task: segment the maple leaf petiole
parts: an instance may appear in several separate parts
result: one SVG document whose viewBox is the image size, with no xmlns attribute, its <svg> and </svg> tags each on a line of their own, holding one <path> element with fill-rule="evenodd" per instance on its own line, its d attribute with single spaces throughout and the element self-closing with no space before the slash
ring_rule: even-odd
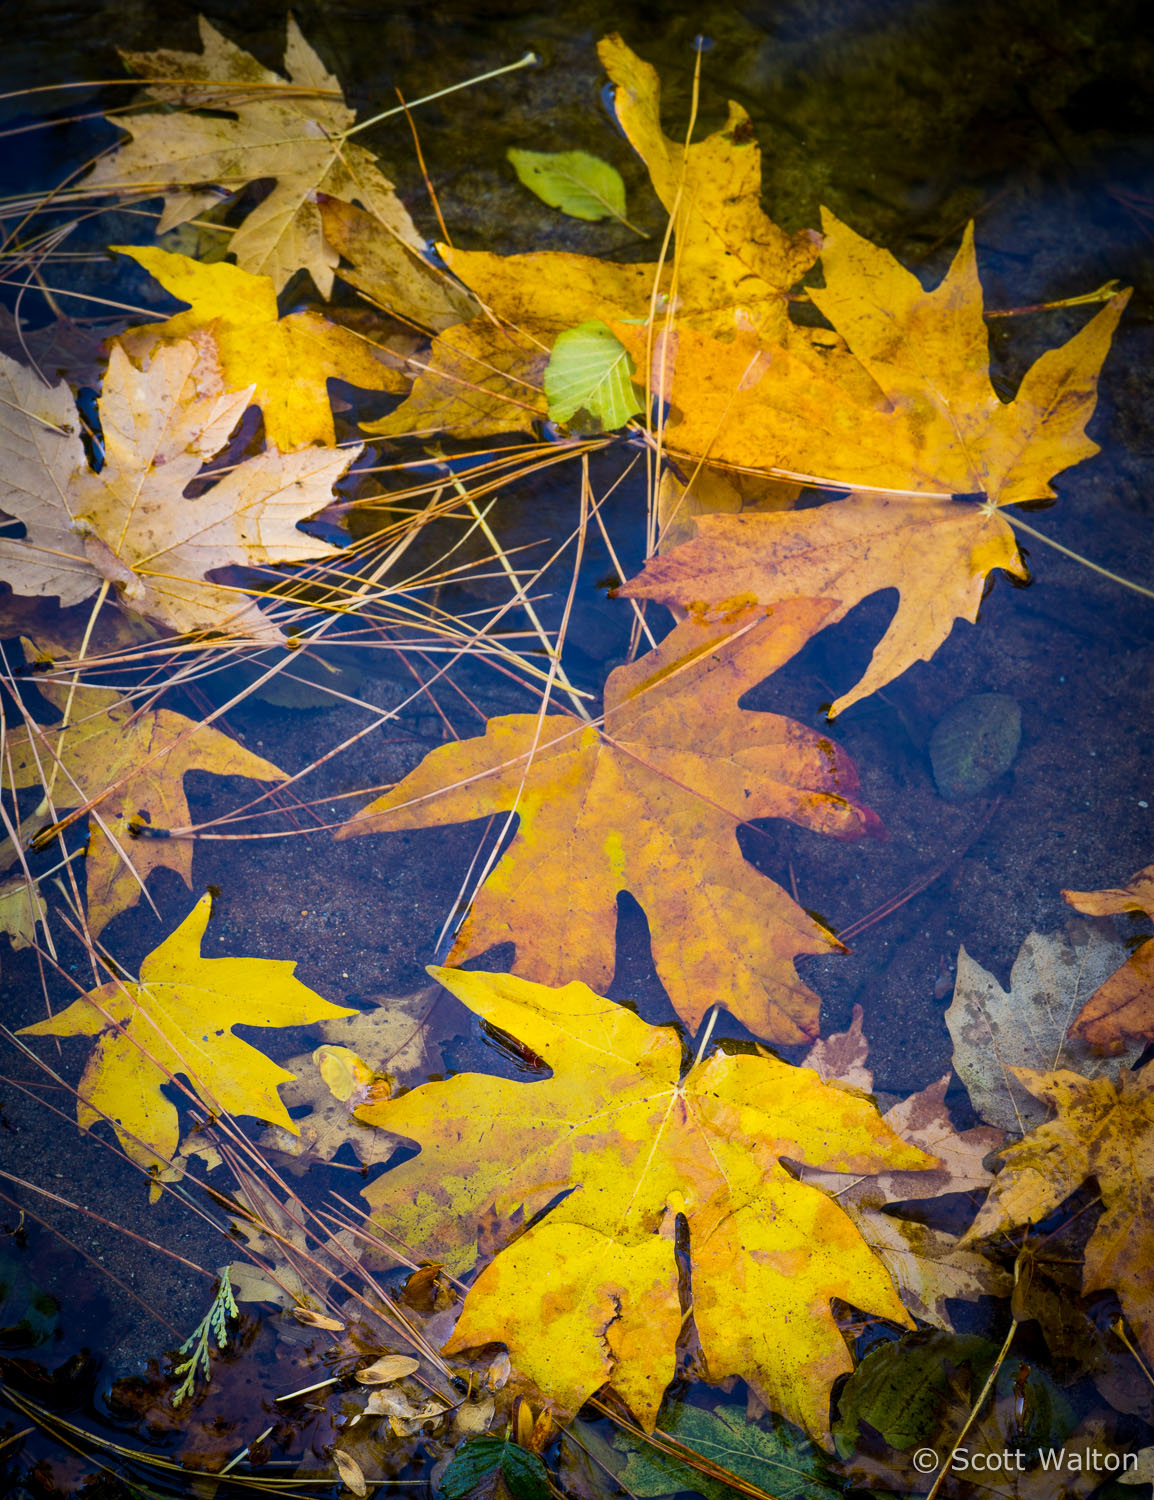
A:
<svg viewBox="0 0 1154 1500">
<path fill-rule="evenodd" d="M 514 63 L 474 76 L 435 92 L 401 104 L 358 123 L 341 133 L 339 139 L 344 141 L 373 125 L 422 105 L 483 82 L 540 63 L 540 57 L 530 50 Z"/>
</svg>

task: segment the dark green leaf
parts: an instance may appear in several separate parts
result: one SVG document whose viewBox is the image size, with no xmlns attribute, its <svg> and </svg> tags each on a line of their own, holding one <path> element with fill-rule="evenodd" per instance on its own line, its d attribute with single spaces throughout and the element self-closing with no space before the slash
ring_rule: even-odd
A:
<svg viewBox="0 0 1154 1500">
<path fill-rule="evenodd" d="M 440 1493 L 447 1500 L 460 1500 L 494 1487 L 499 1476 L 513 1500 L 548 1500 L 547 1472 L 541 1458 L 507 1439 L 491 1435 L 482 1435 L 466 1440 L 454 1455 L 441 1480 Z"/>
</svg>

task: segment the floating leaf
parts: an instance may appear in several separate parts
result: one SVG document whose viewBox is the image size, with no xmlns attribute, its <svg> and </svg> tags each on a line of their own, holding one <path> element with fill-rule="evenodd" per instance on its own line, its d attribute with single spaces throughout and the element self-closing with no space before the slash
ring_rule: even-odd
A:
<svg viewBox="0 0 1154 1500">
<path fill-rule="evenodd" d="M 1136 948 L 1124 964 L 1102 982 L 1080 1011 L 1071 1028 L 1073 1036 L 1094 1046 L 1116 1050 L 1127 1044 L 1144 1043 L 1154 1037 L 1154 939 L 1147 939 Z M 1125 888 L 1086 892 L 1066 890 L 1062 893 L 1067 902 L 1079 911 L 1092 916 L 1104 916 L 1133 911 L 1154 918 L 1154 868 L 1154 864 L 1138 872 Z"/>
<path fill-rule="evenodd" d="M 326 240 L 316 196 L 320 191 L 347 201 L 360 201 L 417 253 L 424 243 L 372 153 L 344 136 L 356 119 L 343 100 L 338 80 L 327 71 L 290 15 L 287 25 L 285 60 L 288 79 L 262 66 L 253 56 L 226 39 L 203 17 L 198 19 L 204 52 L 121 52 L 128 67 L 145 78 L 147 95 L 166 108 L 115 117 L 115 123 L 132 137 L 99 161 L 84 182 L 84 189 L 139 193 L 142 188 L 165 195 L 165 209 L 157 231 L 162 234 L 257 179 L 274 179 L 274 189 L 253 208 L 230 239 L 230 250 L 244 270 L 271 277 L 277 292 L 302 267 L 309 271 L 323 298 L 330 297 L 338 253 Z"/>
<path fill-rule="evenodd" d="M 332 486 L 358 455 L 359 448 L 313 449 L 282 455 L 274 447 L 232 465 L 201 493 L 191 498 L 184 491 L 224 447 L 249 404 L 253 389 L 226 393 L 210 378 L 195 340 L 159 347 L 144 371 L 135 368 L 125 352 L 114 345 L 98 408 L 107 453 L 100 473 L 92 471 L 79 435 L 80 421 L 68 386 L 45 387 L 34 373 L 0 354 L 0 458 L 0 508 L 24 524 L 26 536 L 0 538 L 0 575 L 20 594 L 57 596 L 63 606 L 87 599 L 105 582 L 113 583 L 127 608 L 176 631 L 223 630 L 269 643 L 283 641 L 282 632 L 243 591 L 206 581 L 206 574 L 227 565 L 285 563 L 336 554 L 338 549 L 298 530 L 297 523 L 333 502 Z"/>
<path fill-rule="evenodd" d="M 133 258 L 173 295 L 190 305 L 190 311 L 122 333 L 118 343 L 135 358 L 148 357 L 159 342 L 170 344 L 205 331 L 219 362 L 223 386 L 229 390 L 252 389 L 252 400 L 261 408 L 267 440 L 284 453 L 317 443 L 333 445 L 336 439 L 326 382 L 335 378 L 363 388 L 400 393 L 410 385 L 396 360 L 392 366 L 371 343 L 317 313 L 304 310 L 279 319 L 273 281 L 225 263 L 209 265 L 153 247 L 111 247 Z"/>
<path fill-rule="evenodd" d="M 626 195 L 624 182 L 620 174 L 612 165 L 584 151 L 540 152 L 509 147 L 506 154 L 522 184 L 548 205 L 578 219 L 595 221 L 610 217 L 626 223 Z"/>
<path fill-rule="evenodd" d="M 857 774 L 848 758 L 824 736 L 779 715 L 737 709 L 737 700 L 799 650 L 831 608 L 829 600 L 799 600 L 783 605 L 768 619 L 708 628 L 684 621 L 653 652 L 609 675 L 601 729 L 566 714 L 517 714 L 492 718 L 484 736 L 439 747 L 389 793 L 368 805 L 342 828 L 337 837 L 441 825 L 516 809 L 521 828 L 478 895 L 449 955 L 454 964 L 509 939 L 517 944 L 517 972 L 551 984 L 575 975 L 600 988 L 613 974 L 617 894 L 625 888 L 634 894 L 649 918 L 655 966 L 676 1011 L 693 1030 L 717 1000 L 760 1037 L 793 1045 L 816 1035 L 819 1000 L 795 973 L 795 956 L 839 948 L 837 941 L 778 886 L 747 863 L 735 836 L 740 822 L 779 816 L 817 832 L 848 840 L 877 832 L 881 824 L 857 799 Z"/>
<path fill-rule="evenodd" d="M 799 1181 L 781 1162 L 854 1173 L 933 1168 L 936 1159 L 903 1141 L 883 1122 L 872 1103 L 772 1057 L 716 1051 L 684 1072 L 681 1039 L 671 1027 L 656 1028 L 577 982 L 554 990 L 507 975 L 445 969 L 430 971 L 484 1020 L 527 1045 L 553 1072 L 531 1083 L 465 1073 L 359 1110 L 360 1118 L 420 1144 L 420 1152 L 366 1188 L 377 1221 L 412 1247 L 428 1243 L 457 1271 L 473 1259 L 479 1219 L 491 1213 L 504 1226 L 516 1212 L 536 1223 L 498 1253 L 473 1282 L 446 1353 L 503 1342 L 516 1368 L 570 1415 L 608 1382 L 650 1431 L 674 1370 L 688 1311 L 681 1304 L 674 1220 L 686 1216 L 692 1265 L 692 1314 L 708 1380 L 741 1376 L 773 1407 L 821 1441 L 826 1437 L 830 1386 L 852 1363 L 831 1309 L 832 1298 L 912 1326 L 883 1268 L 833 1199 Z"/>
<path fill-rule="evenodd" d="M 565 424 L 582 408 L 606 430 L 616 430 L 644 409 L 631 377 L 634 367 L 633 360 L 606 325 L 598 321 L 590 321 L 562 333 L 557 339 L 545 371 L 544 384 L 551 419 Z"/>
</svg>

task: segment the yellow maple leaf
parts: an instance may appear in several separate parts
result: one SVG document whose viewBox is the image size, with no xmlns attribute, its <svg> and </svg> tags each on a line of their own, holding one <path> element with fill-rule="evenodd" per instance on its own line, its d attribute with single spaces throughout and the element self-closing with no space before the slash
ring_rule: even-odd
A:
<svg viewBox="0 0 1154 1500">
<path fill-rule="evenodd" d="M 207 572 L 230 565 L 285 563 L 337 554 L 339 549 L 299 532 L 296 523 L 332 503 L 332 487 L 361 450 L 314 449 L 282 455 L 274 447 L 232 466 L 202 493 L 190 498 L 184 491 L 225 444 L 252 398 L 252 387 L 236 393 L 202 388 L 206 370 L 195 340 L 159 347 L 145 369 L 137 370 L 123 350 L 114 345 L 98 409 L 106 451 L 101 472 L 90 469 L 79 435 L 79 420 L 67 384 L 46 388 L 33 372 L 0 354 L 0 509 L 24 524 L 24 538 L 0 538 L 0 575 L 21 595 L 56 595 L 63 606 L 79 602 L 110 582 L 127 608 L 176 631 L 223 631 L 272 644 L 284 639 L 278 626 L 242 591 L 206 581 Z"/>
<path fill-rule="evenodd" d="M 223 388 L 233 391 L 251 387 L 253 401 L 261 408 L 267 440 L 284 453 L 318 443 L 330 446 L 337 441 L 325 383 L 332 377 L 360 387 L 397 393 L 408 389 L 409 382 L 398 366 L 390 366 L 366 339 L 312 311 L 297 312 L 279 319 L 273 281 L 223 262 L 210 265 L 154 247 L 114 246 L 137 261 L 170 293 L 189 304 L 190 311 L 122 333 L 117 342 L 136 359 L 149 357 L 158 343 L 171 344 L 206 331 L 210 336 L 210 351 L 219 363 Z"/>
<path fill-rule="evenodd" d="M 128 1158 L 146 1168 L 168 1167 L 179 1141 L 179 1112 L 161 1091 L 173 1076 L 184 1075 L 209 1111 L 254 1116 L 292 1131 L 295 1127 L 276 1089 L 294 1076 L 231 1032 L 234 1025 L 275 1027 L 298 1026 L 350 1014 L 348 1009 L 333 1005 L 293 977 L 294 961 L 247 958 L 204 958 L 199 951 L 211 910 L 211 896 L 202 897 L 178 928 L 141 962 L 139 981 L 110 982 L 88 993 L 57 1015 L 22 1029 L 22 1035 L 85 1036 L 98 1038 L 78 1087 L 77 1123 L 85 1130 L 102 1118 L 110 1121 Z"/>
<path fill-rule="evenodd" d="M 1032 1095 L 1055 1111 L 1056 1117 L 1030 1131 L 1024 1138 L 1001 1153 L 1004 1164 L 981 1211 L 961 1243 L 965 1246 L 1044 1219 L 1090 1177 L 1096 1181 L 1104 1209 L 1084 1250 L 1083 1294 L 1113 1289 L 1147 1360 L 1154 1363 L 1154 1225 L 1149 1186 L 1154 1170 L 1154 1062 L 1139 1070 L 1122 1073 L 1117 1081 L 1104 1077 L 1089 1079 L 1068 1070 L 1041 1072 L 1023 1067 L 1011 1070 Z"/>
<path fill-rule="evenodd" d="M 165 709 L 137 710 L 131 701 L 110 689 L 66 686 L 41 680 L 37 689 L 61 711 L 68 710 L 68 724 L 16 729 L 8 732 L 2 780 L 14 790 L 52 782 L 51 815 L 92 801 L 86 861 L 87 910 L 89 929 L 97 934 L 113 916 L 137 902 L 152 870 L 162 866 L 176 872 L 191 889 L 193 844 L 185 840 L 133 839 L 133 826 L 141 822 L 164 829 L 186 825 L 190 820 L 182 777 L 192 769 L 273 781 L 284 780 L 287 773 L 217 730 Z"/>
<path fill-rule="evenodd" d="M 672 219 L 677 248 L 677 293 L 680 316 L 698 326 L 732 331 L 738 309 L 758 324 L 778 324 L 785 317 L 786 293 L 816 261 L 820 240 L 808 230 L 788 236 L 761 209 L 761 150 L 747 111 L 731 100 L 726 124 L 701 142 L 687 146 L 668 138 L 661 128 L 659 75 L 614 33 L 598 43 L 598 54 L 615 87 L 614 106 L 621 128 L 647 166 L 655 192 Z"/>
<path fill-rule="evenodd" d="M 756 1035 L 791 1045 L 816 1034 L 819 999 L 796 975 L 793 959 L 842 946 L 777 885 L 744 861 L 735 832 L 747 820 L 776 816 L 836 837 L 854 838 L 881 828 L 875 816 L 856 801 L 857 775 L 848 759 L 828 740 L 789 718 L 736 709 L 738 699 L 797 651 L 830 608 L 828 601 L 799 599 L 733 633 L 685 622 L 654 651 L 609 675 L 600 730 L 566 714 L 500 716 L 489 720 L 484 737 L 438 747 L 394 789 L 359 812 L 336 836 L 443 825 L 515 809 L 520 830 L 475 900 L 449 955 L 454 964 L 503 941 L 516 942 L 516 972 L 553 984 L 573 974 L 601 988 L 613 975 L 616 897 L 630 890 L 648 915 L 656 970 L 678 1014 L 694 1029 L 714 1003 L 722 1003 Z"/>
<path fill-rule="evenodd" d="M 425 244 L 372 153 L 346 138 L 356 116 L 344 103 L 338 80 L 326 70 L 290 15 L 287 26 L 284 77 L 266 68 L 200 17 L 201 54 L 168 50 L 120 53 L 129 67 L 147 78 L 146 93 L 165 108 L 115 119 L 131 138 L 101 160 L 84 180 L 84 188 L 149 195 L 163 192 L 166 206 L 157 231 L 162 234 L 219 201 L 222 193 L 205 185 L 216 184 L 230 194 L 258 179 L 274 178 L 274 187 L 230 238 L 229 249 L 244 270 L 271 277 L 277 292 L 300 267 L 308 270 L 323 298 L 330 297 L 339 254 L 326 240 L 316 193 L 362 202 L 403 242 L 419 253 Z"/>
<path fill-rule="evenodd" d="M 659 198 L 673 216 L 678 253 L 666 263 L 622 264 L 565 252 L 538 252 L 507 256 L 437 244 L 438 252 L 491 316 L 472 325 L 464 363 L 457 357 L 460 329 L 444 333 L 434 342 L 425 374 L 417 380 L 412 397 L 381 422 L 364 427 L 367 432 L 391 437 L 437 429 L 461 438 L 528 430 L 545 412 L 543 400 L 526 399 L 526 383 L 540 389 L 540 373 L 528 363 L 534 354 L 540 367 L 560 332 L 586 322 L 646 318 L 654 305 L 662 312 L 674 297 L 678 326 L 732 335 L 738 311 L 767 331 L 784 325 L 787 290 L 816 260 L 819 241 L 814 233 L 785 234 L 761 209 L 761 153 L 746 111 L 732 102 L 726 126 L 687 149 L 668 139 L 661 130 L 659 76 L 615 35 L 598 44 L 601 59 L 617 87 L 616 106 L 622 128 L 645 162 Z M 510 345 L 525 344 L 525 361 L 510 367 Z M 481 386 L 485 399 L 477 401 L 469 386 Z"/>
<path fill-rule="evenodd" d="M 725 343 L 687 331 L 657 338 L 658 379 L 680 415 L 664 432 L 668 451 L 744 468 L 776 470 L 865 490 L 815 508 L 786 514 L 700 518 L 697 538 L 648 564 L 621 592 L 715 615 L 802 594 L 838 599 L 832 624 L 872 592 L 896 587 L 899 606 L 860 681 L 832 705 L 830 717 L 894 679 L 916 660 L 930 658 L 960 619 L 975 621 L 989 572 L 1000 567 L 1019 579 L 1028 576 L 1001 505 L 1051 496 L 1053 475 L 1098 451 L 1084 431 L 1095 405 L 1098 374 L 1128 294 L 1118 294 L 1066 345 L 1042 355 L 1025 375 L 1014 402 L 1000 403 L 989 380 L 987 341 L 971 231 L 941 285 L 929 293 L 889 255 L 826 215 L 825 288 L 811 295 L 846 340 L 828 351 L 795 330 L 781 347 L 768 347 L 748 331 Z M 635 358 L 644 358 L 645 331 L 619 324 L 614 329 Z M 984 502 L 957 503 L 949 493 L 986 495 Z M 869 492 L 875 485 L 900 493 Z"/>
<path fill-rule="evenodd" d="M 1147 939 L 1138 946 L 1125 963 L 1102 983 L 1082 1008 L 1071 1027 L 1071 1035 L 1096 1047 L 1117 1051 L 1128 1043 L 1154 1038 L 1154 939 Z M 1097 917 L 1137 911 L 1154 918 L 1154 864 L 1138 872 L 1125 888 L 1086 892 L 1063 890 L 1063 896 L 1076 910 Z"/>
<path fill-rule="evenodd" d="M 649 1431 L 676 1366 L 676 1347 L 689 1311 L 681 1306 L 674 1220 L 685 1215 L 692 1266 L 692 1315 L 711 1382 L 739 1375 L 773 1408 L 827 1442 L 830 1385 L 853 1364 L 829 1307 L 833 1297 L 912 1327 L 887 1275 L 844 1213 L 824 1194 L 797 1181 L 781 1161 L 859 1173 L 933 1168 L 936 1159 L 903 1141 L 882 1121 L 872 1103 L 769 1056 L 731 1055 L 719 1049 L 684 1073 L 681 1042 L 673 1028 L 656 1028 L 577 982 L 553 990 L 507 975 L 434 969 L 434 975 L 489 1024 L 518 1038 L 552 1068 L 552 1077 L 525 1083 L 467 1073 L 358 1110 L 359 1118 L 420 1143 L 421 1152 L 365 1189 L 378 1221 L 413 1245 L 427 1243 L 455 1271 L 472 1261 L 478 1218 L 485 1212 L 528 1220 L 559 1198 L 545 1216 L 495 1257 L 470 1289 L 447 1354 L 493 1342 L 506 1343 L 515 1366 L 569 1414 L 609 1383 Z"/>
</svg>

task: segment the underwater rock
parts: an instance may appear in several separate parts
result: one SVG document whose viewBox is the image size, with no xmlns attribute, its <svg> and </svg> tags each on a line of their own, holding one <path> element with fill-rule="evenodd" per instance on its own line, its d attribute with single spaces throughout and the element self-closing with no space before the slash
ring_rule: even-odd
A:
<svg viewBox="0 0 1154 1500">
<path fill-rule="evenodd" d="M 949 801 L 961 801 L 981 794 L 1009 769 L 1017 755 L 1021 738 L 1021 710 L 1016 700 L 1006 694 L 989 693 L 970 696 L 957 703 L 936 725 L 929 742 L 929 754 L 935 783 L 942 798 Z"/>
</svg>

